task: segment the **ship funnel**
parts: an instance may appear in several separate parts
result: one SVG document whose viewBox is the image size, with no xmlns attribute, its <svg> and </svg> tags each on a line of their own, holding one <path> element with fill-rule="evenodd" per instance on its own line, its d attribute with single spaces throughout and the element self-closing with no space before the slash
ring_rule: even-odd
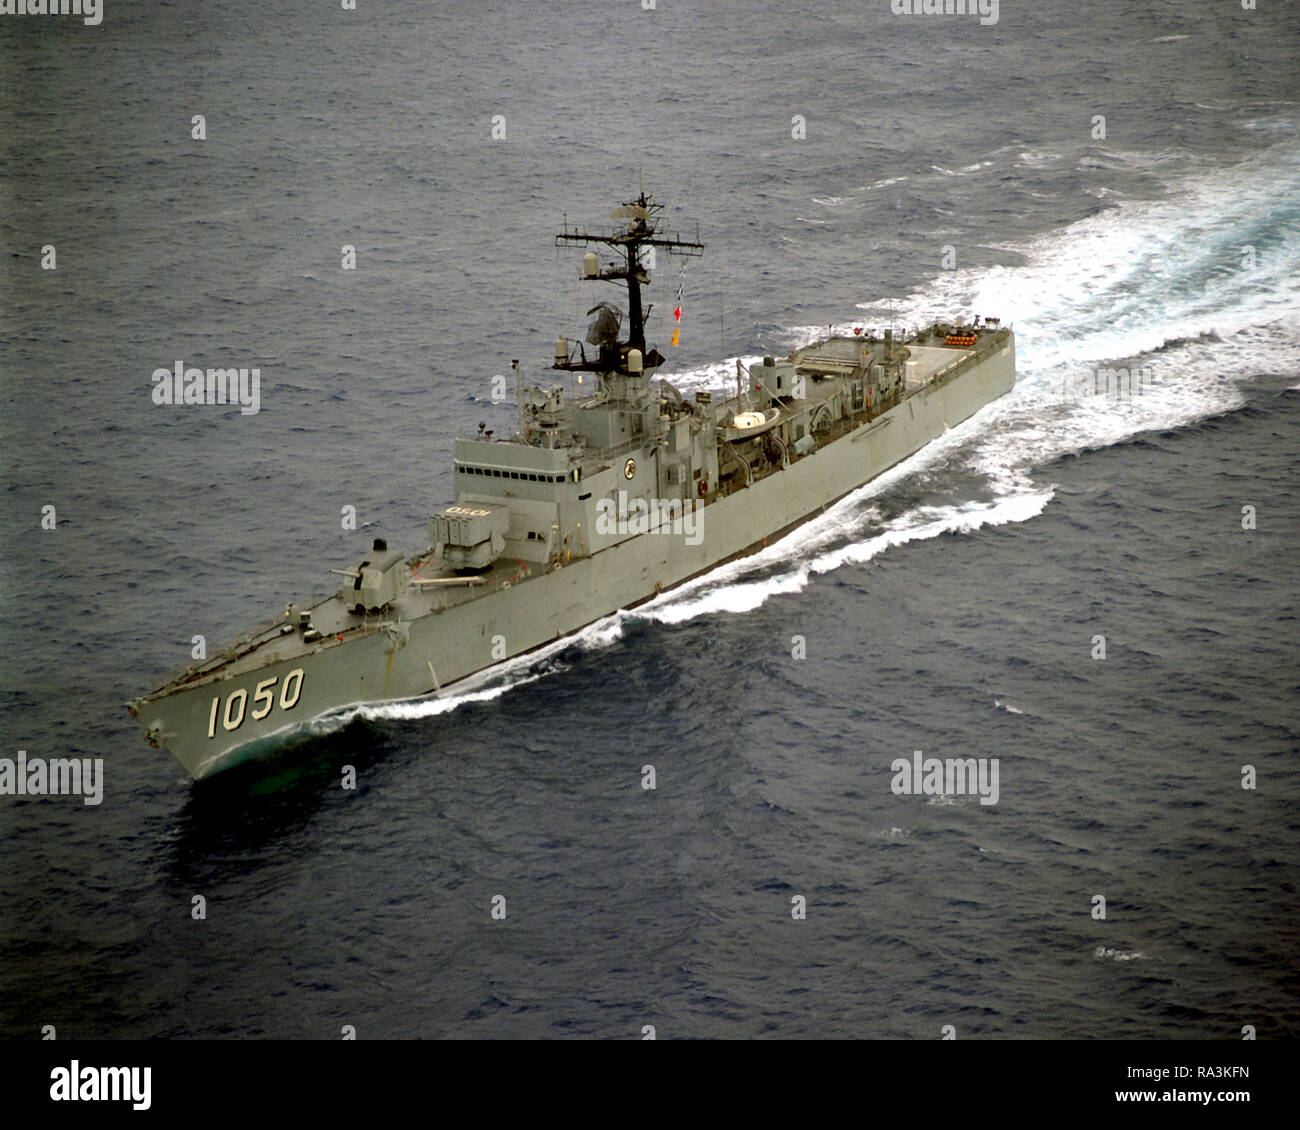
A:
<svg viewBox="0 0 1300 1130">
<path fill-rule="evenodd" d="M 630 373 L 641 373 L 643 370 L 643 353 L 638 349 L 632 349 L 628 351 L 627 362 L 627 368 Z"/>
<path fill-rule="evenodd" d="M 568 361 L 567 342 L 565 338 L 561 336 L 556 338 L 555 351 L 555 360 L 557 364 L 563 364 Z"/>
<path fill-rule="evenodd" d="M 597 254 L 589 252 L 584 255 L 583 264 L 584 277 L 589 279 L 598 277 L 599 273 L 599 266 Z"/>
</svg>

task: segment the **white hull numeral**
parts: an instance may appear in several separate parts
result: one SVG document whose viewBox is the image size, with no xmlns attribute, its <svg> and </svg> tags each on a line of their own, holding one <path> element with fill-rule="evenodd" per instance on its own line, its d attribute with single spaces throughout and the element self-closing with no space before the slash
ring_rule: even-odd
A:
<svg viewBox="0 0 1300 1130">
<path fill-rule="evenodd" d="M 259 720 L 267 716 L 273 708 L 275 703 L 275 697 L 271 690 L 278 679 L 273 677 L 258 684 L 254 693 L 254 708 L 251 713 L 251 717 L 255 720 Z M 259 708 L 256 704 L 265 700 L 265 705 Z"/>
<path fill-rule="evenodd" d="M 280 707 L 284 710 L 289 710 L 297 704 L 300 694 L 304 674 L 302 669 L 295 669 L 286 676 L 281 688 L 280 701 Z M 292 681 L 294 687 L 291 699 L 290 697 L 289 688 Z"/>
<path fill-rule="evenodd" d="M 212 701 L 207 735 L 209 739 L 215 738 L 218 716 L 226 732 L 235 731 L 241 726 L 247 713 L 255 720 L 265 719 L 276 706 L 275 686 L 279 677 L 273 677 L 257 684 L 253 692 L 253 709 L 245 711 L 248 705 L 248 691 L 242 688 L 231 693 L 225 702 L 224 713 L 221 709 L 221 696 L 215 696 Z M 303 669 L 297 668 L 288 673 L 281 684 L 278 703 L 281 710 L 287 711 L 296 706 L 300 698 L 304 675 Z"/>
<path fill-rule="evenodd" d="M 247 692 L 241 689 L 231 694 L 227 700 L 223 722 L 223 727 L 228 731 L 233 731 L 243 723 L 247 698 Z M 232 719 L 232 711 L 238 702 L 238 715 Z"/>
</svg>

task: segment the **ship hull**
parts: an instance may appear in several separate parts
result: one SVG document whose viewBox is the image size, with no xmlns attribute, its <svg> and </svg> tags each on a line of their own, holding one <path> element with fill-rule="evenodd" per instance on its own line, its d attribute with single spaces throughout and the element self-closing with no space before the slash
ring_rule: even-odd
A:
<svg viewBox="0 0 1300 1130">
<path fill-rule="evenodd" d="M 350 706 L 419 696 L 447 688 L 474 673 L 574 633 L 613 612 L 639 604 L 728 560 L 759 548 L 775 536 L 817 515 L 832 503 L 902 461 L 1009 390 L 1015 381 L 1014 344 L 974 362 L 949 380 L 926 387 L 854 431 L 754 483 L 699 510 L 700 544 L 691 545 L 679 534 L 641 534 L 512 587 L 402 623 L 396 630 L 343 641 L 324 640 L 315 651 L 247 673 L 170 691 L 137 702 L 138 717 L 151 741 L 168 749 L 197 780 L 311 730 L 314 720 Z"/>
</svg>

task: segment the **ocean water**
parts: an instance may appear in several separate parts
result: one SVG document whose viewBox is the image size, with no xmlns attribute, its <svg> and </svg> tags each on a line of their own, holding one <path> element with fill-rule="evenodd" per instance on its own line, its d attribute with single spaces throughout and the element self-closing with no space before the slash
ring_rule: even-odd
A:
<svg viewBox="0 0 1300 1130">
<path fill-rule="evenodd" d="M 0 16 L 2 517 L 1 756 L 104 758 L 104 801 L 0 796 L 0 1033 L 7 1037 L 318 1037 L 575 1037 L 902 1037 L 1219 1039 L 1298 1036 L 1300 509 L 1295 488 L 1300 432 L 1300 33 L 1283 6 L 1002 4 L 998 21 L 893 15 L 888 4 L 591 0 L 456 6 L 105 3 L 104 21 Z M 679 389 L 727 388 L 737 359 L 784 351 L 825 331 L 983 312 L 1015 323 L 1020 377 L 1013 392 L 779 543 L 437 699 L 367 708 L 330 720 L 309 743 L 194 786 L 169 756 L 146 748 L 122 703 L 186 660 L 196 633 L 211 646 L 316 589 L 377 535 L 411 552 L 425 545 L 424 518 L 451 498 L 450 441 L 481 422 L 506 432 L 514 406 L 491 402 L 491 379 L 518 357 L 535 377 L 601 294 L 576 281 L 576 254 L 552 245 L 562 220 L 595 226 L 643 184 L 668 206 L 668 225 L 709 245 L 686 269 L 681 349 L 666 348 L 677 270 L 658 270 L 651 326 Z M 261 411 L 154 405 L 150 373 L 176 363 L 260 367 Z M 892 762 L 923 755 L 999 759 L 999 798 L 895 795 Z M 1097 367 L 1143 372 L 1140 396 L 1093 395 Z"/>
</svg>

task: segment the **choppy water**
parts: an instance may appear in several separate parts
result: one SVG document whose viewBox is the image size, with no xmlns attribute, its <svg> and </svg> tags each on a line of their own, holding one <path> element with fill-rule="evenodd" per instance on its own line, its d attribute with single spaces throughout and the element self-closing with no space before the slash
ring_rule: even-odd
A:
<svg viewBox="0 0 1300 1130">
<path fill-rule="evenodd" d="M 932 1036 L 1189 1037 L 1297 1035 L 1297 683 L 1300 181 L 1295 29 L 1282 11 L 1197 2 L 1151 12 L 1005 3 L 996 27 L 889 16 L 888 5 L 501 3 L 469 19 L 449 5 L 286 11 L 253 4 L 141 7 L 108 2 L 101 27 L 2 19 L 4 172 L 2 668 L 4 755 L 104 757 L 105 802 L 1 797 L 0 1032 L 96 1036 L 333 1036 L 349 1022 L 364 1036 L 639 1036 Z M 709 251 L 688 268 L 683 342 L 668 376 L 683 389 L 726 386 L 736 358 L 783 350 L 837 327 L 982 311 L 1015 321 L 1021 378 L 1013 393 L 782 542 L 441 700 L 369 708 L 332 721 L 310 745 L 193 788 L 173 761 L 145 748 L 120 704 L 188 657 L 191 636 L 222 637 L 318 587 L 373 534 L 422 547 L 424 516 L 451 496 L 450 438 L 481 420 L 506 430 L 512 408 L 490 403 L 489 379 L 519 356 L 537 372 L 593 300 L 551 238 L 559 219 L 596 224 L 642 177 Z M 261 366 L 261 412 L 153 406 L 149 373 L 176 361 Z M 893 795 L 889 763 L 918 749 L 934 757 L 999 757 L 1000 801 Z M 1096 365 L 1148 369 L 1151 384 L 1132 400 L 1066 394 Z M 677 279 L 659 273 L 659 330 Z M 339 529 L 341 506 L 356 505 L 364 531 Z M 359 271 L 338 270 L 342 244 L 357 247 Z M 337 787 L 347 764 L 361 773 L 356 793 Z M 208 140 L 189 139 L 194 113 L 208 117 Z M 57 245 L 58 270 L 39 269 L 44 244 Z"/>
</svg>

